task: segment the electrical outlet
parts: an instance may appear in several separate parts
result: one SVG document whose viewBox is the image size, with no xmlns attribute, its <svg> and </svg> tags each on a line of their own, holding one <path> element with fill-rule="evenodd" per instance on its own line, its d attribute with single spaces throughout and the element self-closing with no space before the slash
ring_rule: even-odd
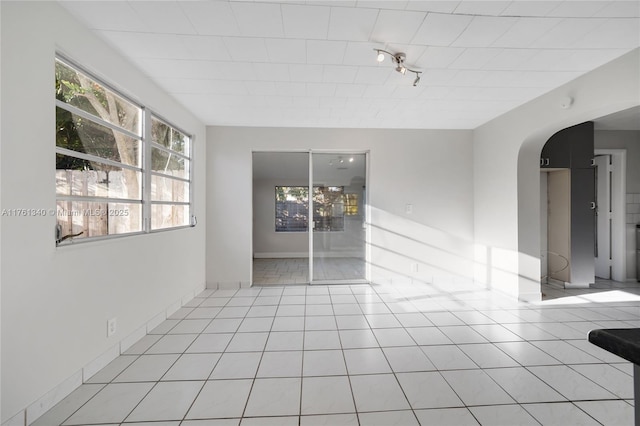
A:
<svg viewBox="0 0 640 426">
<path fill-rule="evenodd" d="M 413 210 L 413 205 L 411 204 L 406 204 L 405 209 L 406 214 L 412 214 Z"/>
<path fill-rule="evenodd" d="M 107 325 L 107 337 L 111 337 L 112 336 L 116 333 L 117 329 L 117 318 L 113 318 L 108 320 Z"/>
</svg>

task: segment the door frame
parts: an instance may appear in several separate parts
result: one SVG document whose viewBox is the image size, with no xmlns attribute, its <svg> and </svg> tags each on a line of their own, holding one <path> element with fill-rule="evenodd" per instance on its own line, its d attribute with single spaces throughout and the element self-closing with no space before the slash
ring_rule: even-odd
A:
<svg viewBox="0 0 640 426">
<path fill-rule="evenodd" d="M 612 241 L 611 236 L 611 230 L 612 226 L 611 217 L 611 166 L 612 156 L 609 154 L 598 154 L 594 156 L 595 178 L 595 229 L 595 260 L 594 264 L 595 268 L 595 276 L 604 279 L 610 280 L 612 267 L 611 245 Z"/>
<path fill-rule="evenodd" d="M 313 209 L 312 193 L 313 181 L 313 154 L 328 154 L 345 155 L 352 154 L 365 156 L 365 199 L 363 202 L 363 207 L 365 231 L 365 278 L 358 280 L 333 280 L 313 281 L 313 230 L 310 228 L 314 225 L 312 216 L 308 222 L 308 226 L 307 230 L 309 243 L 309 248 L 308 252 L 309 262 L 308 281 L 305 285 L 320 284 L 363 284 L 371 282 L 371 246 L 369 243 L 371 240 L 371 228 L 369 220 L 371 216 L 370 205 L 370 151 L 359 149 L 253 149 L 250 151 L 251 159 L 252 182 L 251 189 L 251 211 L 254 211 L 253 199 L 254 195 L 253 172 L 253 165 L 254 153 L 272 153 L 276 154 L 299 153 L 307 153 L 309 162 L 309 174 L 307 183 L 309 188 L 309 207 L 308 214 L 312 215 Z M 254 285 L 253 269 L 254 263 L 254 258 L 253 254 L 254 250 L 253 242 L 254 224 L 252 219 L 251 225 L 250 252 L 252 253 L 250 265 L 250 286 Z"/>
<path fill-rule="evenodd" d="M 620 282 L 625 282 L 627 278 L 626 273 L 626 164 L 626 149 L 594 149 L 594 155 L 611 155 L 611 165 L 612 169 L 611 180 L 611 208 L 612 212 L 611 223 L 611 279 Z"/>
</svg>

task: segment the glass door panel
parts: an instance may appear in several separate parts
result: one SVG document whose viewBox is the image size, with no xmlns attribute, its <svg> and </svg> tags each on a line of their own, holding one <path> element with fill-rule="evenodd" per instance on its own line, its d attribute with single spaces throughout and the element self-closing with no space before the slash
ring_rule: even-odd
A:
<svg viewBox="0 0 640 426">
<path fill-rule="evenodd" d="M 310 214 L 313 232 L 310 236 L 312 253 L 310 268 L 312 272 L 312 283 L 353 283 L 366 282 L 366 254 L 365 246 L 366 226 L 365 201 L 366 187 L 366 154 L 346 154 L 312 153 L 311 168 Z"/>
<path fill-rule="evenodd" d="M 254 284 L 267 285 L 308 284 L 310 280 L 309 269 L 309 234 L 308 230 L 309 168 L 309 152 L 253 152 L 253 263 L 252 280 Z"/>
</svg>

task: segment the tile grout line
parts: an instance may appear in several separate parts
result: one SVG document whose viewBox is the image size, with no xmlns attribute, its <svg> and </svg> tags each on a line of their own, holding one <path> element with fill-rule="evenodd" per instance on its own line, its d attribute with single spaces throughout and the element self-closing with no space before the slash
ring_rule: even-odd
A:
<svg viewBox="0 0 640 426">
<path fill-rule="evenodd" d="M 309 290 L 313 287 L 305 286 L 300 289 L 304 292 L 303 312 L 302 317 L 303 321 L 302 338 L 302 355 L 300 379 L 300 394 L 298 423 L 302 423 L 302 401 L 304 377 L 304 353 L 312 351 L 320 351 L 325 349 L 307 349 L 305 343 L 308 332 L 314 331 L 332 331 L 336 333 L 342 354 L 342 359 L 347 369 L 346 375 L 348 379 L 355 411 L 356 418 L 359 418 L 357 407 L 355 403 L 355 396 L 350 376 L 373 376 L 387 373 L 350 374 L 347 367 L 343 337 L 341 331 L 354 330 L 371 331 L 377 345 L 375 348 L 379 349 L 405 398 L 408 402 L 406 391 L 401 385 L 397 376 L 400 372 L 394 370 L 389 360 L 389 356 L 385 350 L 391 348 L 410 348 L 415 347 L 421 350 L 426 358 L 436 370 L 427 370 L 411 371 L 407 373 L 428 372 L 438 372 L 456 395 L 457 393 L 443 376 L 441 372 L 452 371 L 479 371 L 489 376 L 493 383 L 501 389 L 514 400 L 513 404 L 468 405 L 463 402 L 464 406 L 469 411 L 469 407 L 513 405 L 521 408 L 539 422 L 535 415 L 527 410 L 527 405 L 540 404 L 563 403 L 569 402 L 574 407 L 591 418 L 594 418 L 588 412 L 576 405 L 576 402 L 610 402 L 619 401 L 629 405 L 629 400 L 614 394 L 594 379 L 587 376 L 574 368 L 583 365 L 594 365 L 610 366 L 623 374 L 630 375 L 616 366 L 623 363 L 608 362 L 574 344 L 583 339 L 566 338 L 565 333 L 551 334 L 554 339 L 527 339 L 498 322 L 494 324 L 515 335 L 519 340 L 495 340 L 491 337 L 487 338 L 480 334 L 488 342 L 474 342 L 466 343 L 462 341 L 454 340 L 445 332 L 447 327 L 465 327 L 478 333 L 472 325 L 492 325 L 490 324 L 479 324 L 469 323 L 455 313 L 468 312 L 476 312 L 484 316 L 484 313 L 473 306 L 484 306 L 483 310 L 493 302 L 487 298 L 478 297 L 477 299 L 461 300 L 462 306 L 454 309 L 452 303 L 442 306 L 436 310 L 425 311 L 422 307 L 411 304 L 414 311 L 403 312 L 396 303 L 401 300 L 411 302 L 412 298 L 409 294 L 402 292 L 404 286 L 391 292 L 378 293 L 373 285 L 367 288 L 372 292 L 356 293 L 354 286 L 348 286 L 349 295 L 355 299 L 355 303 L 343 302 L 345 300 L 340 297 L 346 295 L 341 292 L 331 293 L 332 286 L 326 287 L 330 303 L 312 303 L 317 301 L 310 298 L 321 294 L 310 294 Z M 253 298 L 250 305 L 246 305 L 247 309 L 243 316 L 238 318 L 241 320 L 229 340 L 222 351 L 220 356 L 212 367 L 200 390 L 187 409 L 183 421 L 202 391 L 207 382 L 212 381 L 211 377 L 222 356 L 227 353 L 252 353 L 257 352 L 252 350 L 233 352 L 226 352 L 234 338 L 245 333 L 259 333 L 250 329 L 246 331 L 240 331 L 245 320 L 262 318 L 271 319 L 271 322 L 264 345 L 260 353 L 260 358 L 252 381 L 252 385 L 243 410 L 243 415 L 240 419 L 244 418 L 253 387 L 258 377 L 258 372 L 262 364 L 265 352 L 272 352 L 267 350 L 267 345 L 275 324 L 278 312 L 281 306 L 296 306 L 287 304 L 281 304 L 283 298 L 286 294 L 286 285 L 279 294 L 278 299 L 275 305 L 267 304 L 256 305 L 260 296 L 265 289 L 263 286 L 257 293 L 245 295 L 244 293 L 240 294 L 242 289 L 236 291 L 214 316 L 208 319 L 208 323 L 197 333 L 171 333 L 176 327 L 189 321 L 206 318 L 186 318 L 202 305 L 206 299 L 211 298 L 215 291 L 198 304 L 185 313 L 181 312 L 182 317 L 171 327 L 164 332 L 161 337 L 140 353 L 122 354 L 120 355 L 136 358 L 122 370 L 110 379 L 106 384 L 95 383 L 102 386 L 95 394 L 81 405 L 71 414 L 63 422 L 69 419 L 108 386 L 114 384 L 139 383 L 141 382 L 113 382 L 120 376 L 134 363 L 143 356 L 175 354 L 172 352 L 152 354 L 147 353 L 158 345 L 163 338 L 169 336 L 178 336 L 186 334 L 193 334 L 197 335 L 181 353 L 177 353 L 177 358 L 158 380 L 146 383 L 155 383 L 127 415 L 125 420 L 156 387 L 160 384 L 162 380 L 200 336 L 207 335 L 215 335 L 220 333 L 206 333 L 207 328 L 211 326 L 215 319 L 235 319 L 236 317 L 230 318 L 216 318 L 226 306 L 236 308 L 245 307 L 245 305 L 238 305 L 228 306 L 231 300 L 235 298 L 249 297 Z M 521 403 L 517 401 L 487 372 L 498 369 L 510 369 L 522 368 L 555 391 L 560 392 L 532 372 L 531 367 L 558 366 L 567 368 L 613 396 L 615 398 L 604 398 L 560 401 L 554 402 L 535 402 Z M 425 353 L 423 348 L 427 346 L 445 347 L 449 346 L 459 348 L 463 345 L 490 345 L 515 362 L 516 365 L 503 367 L 498 366 L 492 367 L 481 367 L 475 360 L 470 359 L 477 368 L 469 369 L 462 368 L 456 369 L 438 369 L 429 356 Z M 530 305 L 518 305 L 518 308 L 492 307 L 490 311 L 512 313 L 517 310 L 523 312 L 534 312 L 542 317 L 535 319 L 539 322 L 532 322 L 533 316 L 519 317 L 520 321 L 511 324 L 524 324 L 539 328 L 542 332 L 550 334 L 545 328 L 539 327 L 548 324 L 555 324 L 564 325 L 579 332 L 578 323 L 589 322 L 608 321 L 604 319 L 589 320 L 592 316 L 589 311 L 596 312 L 600 315 L 606 315 L 598 311 L 609 312 L 614 309 L 618 310 L 616 304 L 604 303 L 581 308 L 578 312 L 573 311 L 567 312 L 576 317 L 576 319 L 572 319 L 565 316 L 557 317 L 554 311 L 561 310 L 555 307 L 541 308 Z M 551 358 L 556 359 L 549 351 L 537 346 L 535 342 L 557 342 L 568 345 L 579 354 L 593 358 L 593 362 L 586 363 L 582 362 L 574 363 L 565 362 L 558 360 L 558 364 L 536 364 L 530 365 L 524 361 L 520 362 L 503 349 L 499 344 L 519 342 L 528 344 Z M 450 340 L 452 344 L 442 344 L 421 346 L 415 338 L 408 331 L 412 328 L 418 328 L 409 326 L 399 316 L 406 313 L 418 313 L 433 325 L 429 326 L 420 326 L 420 328 L 432 328 L 439 331 Z M 336 310 L 337 305 L 350 305 L 351 303 L 358 307 L 362 314 L 352 313 L 347 313 L 342 316 L 361 316 L 368 325 L 368 328 L 339 328 L 337 319 Z M 400 330 L 410 337 L 414 344 L 382 346 L 379 337 L 374 330 Z M 376 311 L 375 305 L 380 305 L 385 307 L 389 315 L 398 323 L 400 327 L 372 327 L 371 319 L 366 316 L 387 315 Z M 448 313 L 463 323 L 449 326 L 443 323 L 437 324 L 429 320 L 428 313 Z M 276 308 L 272 315 L 260 316 L 250 316 L 251 310 L 258 306 L 275 306 Z M 326 330 L 321 324 L 319 329 L 308 329 L 312 317 L 317 317 L 319 324 L 323 322 L 319 318 L 333 318 L 333 327 L 328 325 Z M 322 309 L 314 307 L 316 315 L 310 315 L 310 306 L 331 306 L 332 315 L 321 315 Z M 367 294 L 375 294 L 380 301 L 367 303 Z M 367 305 L 372 306 L 375 310 L 368 314 L 362 308 Z M 417 418 L 416 411 L 409 402 L 409 408 Z M 399 410 L 382 410 L 373 412 L 393 412 Z M 438 298 L 429 296 L 434 302 L 438 303 Z M 291 318 L 296 316 L 285 315 L 280 318 Z M 175 381 L 202 381 L 200 380 L 182 380 L 176 379 Z M 311 377 L 337 377 L 333 376 L 308 376 Z M 637 320 L 627 319 L 625 321 L 639 321 L 639 316 Z M 297 291 L 290 295 L 299 296 Z M 163 382 L 175 382 L 172 380 L 166 380 Z M 491 317 L 486 316 L 489 320 L 494 321 Z M 288 378 L 288 376 L 272 378 Z M 233 378 L 219 380 L 235 380 Z M 613 318 L 612 321 L 622 321 Z M 250 416 L 246 418 L 254 418 L 257 416 Z M 409 286 L 405 290 L 412 290 Z M 369 349 L 365 348 L 352 348 L 354 349 Z M 471 411 L 472 416 L 477 419 Z M 277 416 L 265 416 L 269 417 L 279 417 Z M 628 312 L 628 316 L 633 315 Z M 189 308 L 186 306 L 181 309 Z"/>
<path fill-rule="evenodd" d="M 184 422 L 190 411 L 201 394 L 208 382 L 208 380 L 218 364 L 222 356 L 220 356 L 216 361 L 212 367 L 206 379 L 204 380 L 202 385 L 189 405 L 186 410 L 180 421 L 180 425 Z M 184 355 L 186 354 L 188 350 L 195 342 L 198 338 L 203 335 L 205 330 L 212 324 L 215 318 L 214 316 L 209 322 L 202 330 L 198 335 L 191 343 L 183 352 L 176 362 Z M 173 366 L 167 370 L 163 376 L 164 377 L 171 369 Z M 231 299 L 222 306 L 226 306 Z M 209 298 L 208 296 L 205 300 Z M 202 305 L 203 301 L 200 305 Z"/>
</svg>

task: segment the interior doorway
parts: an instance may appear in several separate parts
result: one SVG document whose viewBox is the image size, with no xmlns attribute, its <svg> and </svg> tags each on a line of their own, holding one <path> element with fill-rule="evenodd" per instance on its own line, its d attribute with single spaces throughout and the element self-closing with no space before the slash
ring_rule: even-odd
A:
<svg viewBox="0 0 640 426">
<path fill-rule="evenodd" d="M 367 154 L 351 152 L 253 152 L 253 250 L 252 283 L 260 285 L 367 283 L 366 245 L 367 233 Z"/>
<path fill-rule="evenodd" d="M 621 282 L 627 280 L 626 223 L 626 149 L 595 149 L 596 183 L 596 226 L 594 231 L 596 236 L 596 250 L 594 254 L 596 271 L 596 277 Z"/>
<path fill-rule="evenodd" d="M 596 192 L 595 196 L 596 208 L 595 235 L 595 276 L 602 279 L 611 279 L 612 258 L 611 257 L 611 233 L 612 229 L 611 212 L 611 155 L 603 154 L 605 155 L 597 155 L 594 160 L 595 168 L 595 181 Z"/>
<path fill-rule="evenodd" d="M 594 260 L 595 276 L 600 279 L 622 282 L 626 281 L 626 211 L 625 207 L 626 195 L 626 151 L 622 149 L 595 149 L 594 171 L 595 187 L 594 200 L 595 204 L 594 239 Z M 570 209 L 565 198 L 569 191 L 568 176 L 563 176 L 563 169 L 541 169 L 540 193 L 541 243 L 541 282 L 562 285 L 571 279 L 570 272 L 571 249 L 564 242 L 571 237 L 565 233 L 569 226 Z"/>
</svg>

